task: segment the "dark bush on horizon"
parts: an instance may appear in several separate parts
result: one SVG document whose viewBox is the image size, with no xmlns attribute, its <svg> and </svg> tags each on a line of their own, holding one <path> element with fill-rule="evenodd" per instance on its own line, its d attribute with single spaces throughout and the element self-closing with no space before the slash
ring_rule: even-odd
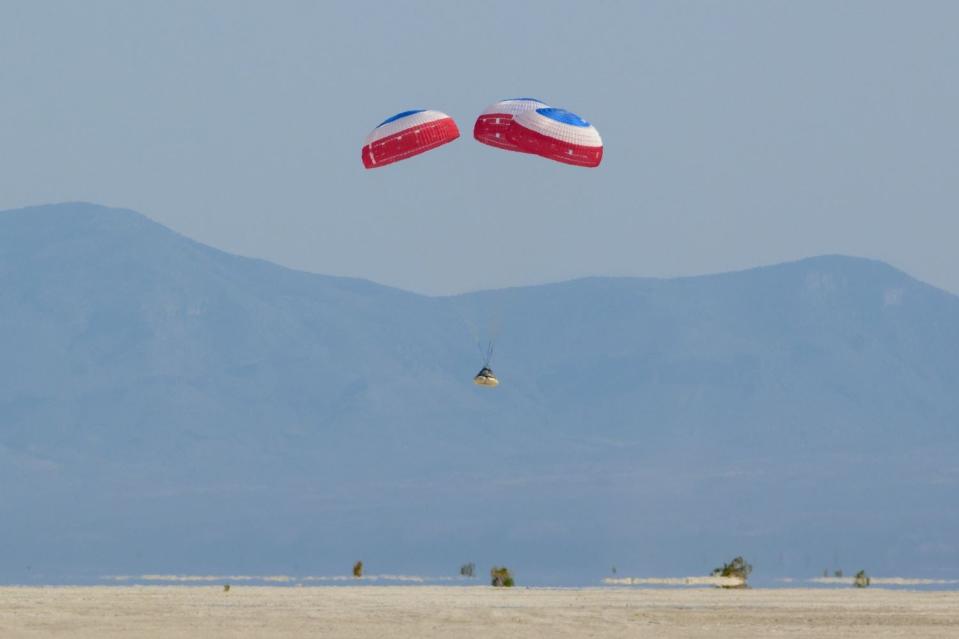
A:
<svg viewBox="0 0 959 639">
<path fill-rule="evenodd" d="M 717 577 L 730 577 L 742 579 L 742 584 L 735 586 L 720 586 L 724 588 L 743 588 L 747 587 L 747 580 L 752 571 L 752 566 L 741 556 L 737 556 L 732 561 L 723 564 L 723 566 L 713 570 L 712 576 Z"/>
<path fill-rule="evenodd" d="M 363 573 L 363 561 L 357 561 L 353 567 L 353 576 L 356 578 L 361 578 Z"/>
<path fill-rule="evenodd" d="M 490 570 L 491 580 L 491 585 L 495 587 L 514 587 L 514 580 L 512 574 L 506 566 L 500 567 L 495 566 Z"/>
<path fill-rule="evenodd" d="M 473 578 L 475 573 L 475 565 L 472 561 L 468 563 L 464 564 L 460 567 L 460 575 L 469 578 Z"/>
</svg>

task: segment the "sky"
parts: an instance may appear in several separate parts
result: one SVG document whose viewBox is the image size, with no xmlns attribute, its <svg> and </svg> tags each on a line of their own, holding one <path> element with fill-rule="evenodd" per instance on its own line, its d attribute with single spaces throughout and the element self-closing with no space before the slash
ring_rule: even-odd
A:
<svg viewBox="0 0 959 639">
<path fill-rule="evenodd" d="M 590 275 L 678 276 L 745 268 L 830 252 L 879 258 L 941 288 L 959 293 L 959 38 L 959 3 L 859 1 L 463 2 L 165 2 L 4 0 L 0 4 L 0 209 L 77 200 L 133 209 L 200 242 L 312 272 L 360 277 L 418 292 L 437 294 L 537 283 Z M 489 103 L 525 95 L 574 111 L 596 125 L 606 145 L 602 167 L 589 170 L 489 148 L 471 140 L 472 121 Z M 409 161 L 367 172 L 359 151 L 368 132 L 386 117 L 410 108 L 433 108 L 455 117 L 462 139 Z"/>
</svg>

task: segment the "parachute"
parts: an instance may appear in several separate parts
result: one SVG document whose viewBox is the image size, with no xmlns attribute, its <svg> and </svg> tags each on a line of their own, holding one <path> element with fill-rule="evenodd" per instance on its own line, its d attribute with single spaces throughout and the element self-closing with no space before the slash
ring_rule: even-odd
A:
<svg viewBox="0 0 959 639">
<path fill-rule="evenodd" d="M 508 139 L 506 134 L 514 117 L 520 113 L 548 106 L 544 103 L 534 98 L 516 98 L 496 102 L 485 109 L 483 113 L 479 115 L 474 125 L 473 135 L 476 140 L 487 145 L 506 150 L 521 152 L 529 152 Z"/>
<path fill-rule="evenodd" d="M 448 115 L 439 111 L 418 109 L 399 113 L 385 120 L 372 131 L 367 138 L 361 153 L 363 164 L 368 169 L 376 168 L 409 158 L 453 141 L 459 137 L 459 131 L 453 119 Z"/>
<path fill-rule="evenodd" d="M 549 106 L 520 112 L 512 120 L 505 133 L 508 140 L 522 150 L 556 161 L 583 167 L 596 167 L 601 163 L 603 152 L 602 140 L 598 132 L 590 123 L 571 112 Z"/>
<path fill-rule="evenodd" d="M 474 138 L 484 144 L 506 150 L 534 154 L 557 161 L 578 166 L 595 167 L 602 163 L 603 145 L 599 133 L 591 124 L 575 114 L 566 110 L 552 107 L 535 98 L 516 98 L 497 102 L 489 106 L 478 117 L 474 125 Z"/>
</svg>

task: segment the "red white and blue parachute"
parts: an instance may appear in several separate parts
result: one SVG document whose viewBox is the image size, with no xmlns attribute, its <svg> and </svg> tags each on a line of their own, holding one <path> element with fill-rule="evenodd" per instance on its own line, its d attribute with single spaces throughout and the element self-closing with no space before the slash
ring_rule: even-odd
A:
<svg viewBox="0 0 959 639">
<path fill-rule="evenodd" d="M 459 131 L 453 119 L 448 115 L 438 111 L 421 109 L 401 112 L 385 120 L 370 133 L 362 149 L 362 159 L 364 166 L 368 169 L 376 168 L 409 158 L 455 140 L 459 137 Z"/>
<path fill-rule="evenodd" d="M 520 113 L 548 106 L 544 103 L 534 98 L 516 98 L 496 102 L 485 109 L 483 113 L 479 115 L 474 125 L 473 135 L 477 141 L 501 149 L 522 152 L 528 152 L 509 140 L 506 134 L 514 117 Z"/>
<path fill-rule="evenodd" d="M 601 163 L 603 152 L 603 143 L 598 131 L 588 122 L 572 112 L 552 107 L 541 107 L 518 113 L 512 120 L 505 133 L 508 140 L 521 150 L 564 163 L 586 167 L 596 167 Z"/>
<path fill-rule="evenodd" d="M 588 122 L 576 114 L 563 109 L 551 107 L 534 98 L 516 98 L 497 102 L 489 106 L 476 120 L 473 135 L 477 141 L 500 149 L 534 154 L 560 162 L 583 167 L 596 167 L 602 162 L 603 144 L 598 131 Z M 459 138 L 459 131 L 455 122 L 449 115 L 438 111 L 421 109 L 401 112 L 385 120 L 370 133 L 362 150 L 362 162 L 367 169 L 388 165 L 433 149 Z"/>
</svg>

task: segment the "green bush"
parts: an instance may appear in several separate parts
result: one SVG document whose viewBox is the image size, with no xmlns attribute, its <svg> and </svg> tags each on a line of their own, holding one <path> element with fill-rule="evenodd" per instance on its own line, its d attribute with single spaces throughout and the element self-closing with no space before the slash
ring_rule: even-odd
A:
<svg viewBox="0 0 959 639">
<path fill-rule="evenodd" d="M 490 571 L 491 579 L 491 585 L 495 587 L 514 587 L 514 580 L 511 573 L 507 567 L 498 567 L 494 566 Z"/>
<path fill-rule="evenodd" d="M 752 567 L 742 556 L 738 556 L 731 561 L 718 568 L 713 570 L 712 576 L 725 577 L 732 577 L 742 579 L 742 586 L 721 586 L 725 588 L 746 587 L 746 582 L 752 571 Z"/>
<path fill-rule="evenodd" d="M 353 576 L 356 578 L 361 578 L 363 571 L 363 561 L 357 561 L 353 567 Z"/>
</svg>

